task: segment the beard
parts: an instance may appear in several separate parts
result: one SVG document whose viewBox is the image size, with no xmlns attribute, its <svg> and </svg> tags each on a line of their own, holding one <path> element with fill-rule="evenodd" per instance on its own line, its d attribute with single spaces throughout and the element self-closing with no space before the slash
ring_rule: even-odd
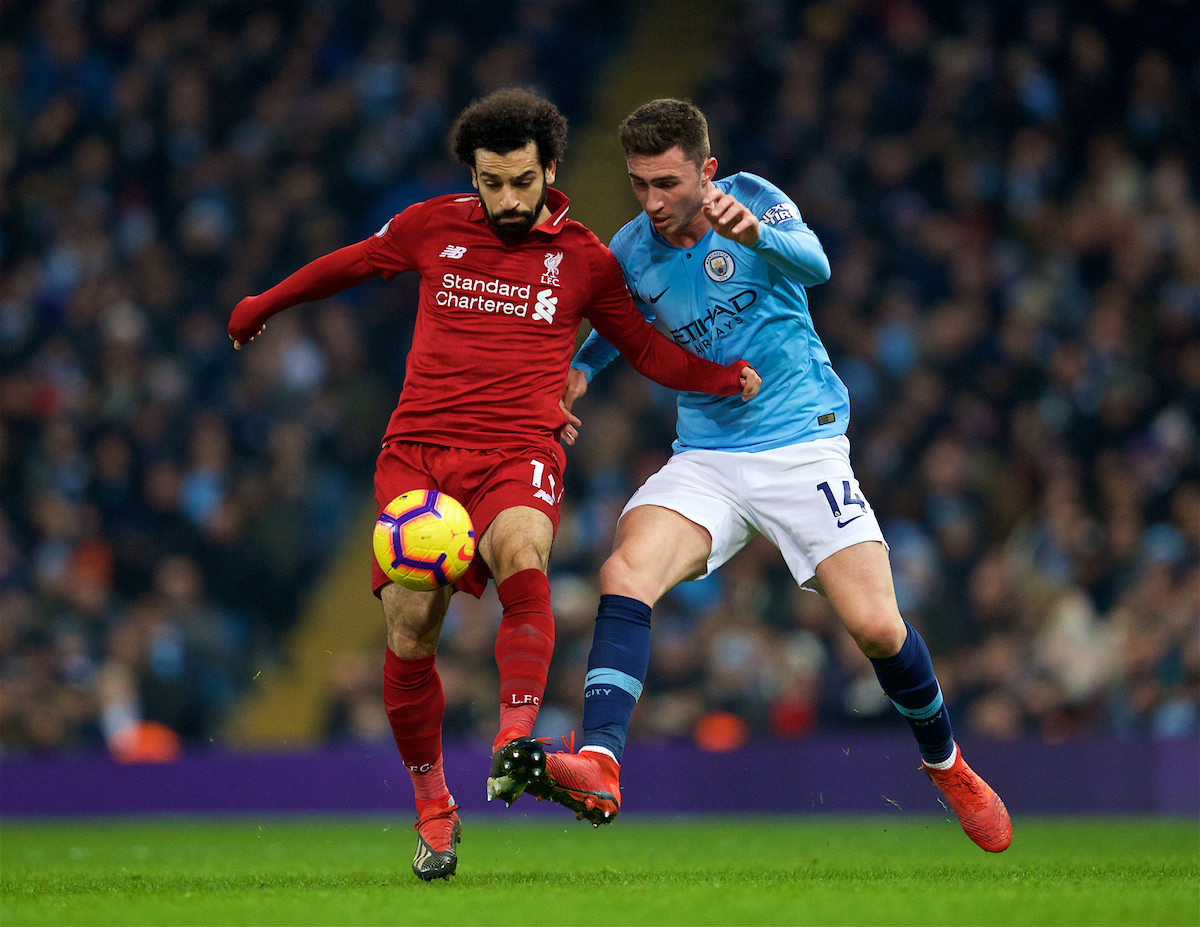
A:
<svg viewBox="0 0 1200 927">
<path fill-rule="evenodd" d="M 512 237 L 522 235 L 532 229 L 546 202 L 548 191 L 548 186 L 543 177 L 543 184 L 540 196 L 536 205 L 532 211 L 517 209 L 493 214 L 484 202 L 484 210 L 490 225 L 497 234 L 503 237 Z M 515 219 L 520 221 L 502 221 Z"/>
</svg>

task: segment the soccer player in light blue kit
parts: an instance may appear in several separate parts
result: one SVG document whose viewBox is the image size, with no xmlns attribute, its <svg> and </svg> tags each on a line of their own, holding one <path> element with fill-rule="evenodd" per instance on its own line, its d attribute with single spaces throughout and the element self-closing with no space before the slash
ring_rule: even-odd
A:
<svg viewBox="0 0 1200 927">
<path fill-rule="evenodd" d="M 659 99 L 639 107 L 620 127 L 631 183 L 644 212 L 618 232 L 611 245 L 639 308 L 688 350 L 719 363 L 746 357 L 763 378 L 755 404 L 685 392 L 678 397 L 678 437 L 671 460 L 639 489 L 621 513 L 612 554 L 600 570 L 601 599 L 585 685 L 584 744 L 579 753 L 548 754 L 534 741 L 513 744 L 513 772 L 531 794 L 557 801 L 595 824 L 611 822 L 620 808 L 619 767 L 632 712 L 647 676 L 652 605 L 677 583 L 706 576 L 761 532 L 777 545 L 798 584 L 827 595 L 839 618 L 872 664 L 882 688 L 911 726 L 927 771 L 974 842 L 991 853 L 1005 850 L 1011 842 L 1011 820 L 1000 798 L 962 761 L 925 642 L 898 612 L 885 539 L 851 469 L 848 438 L 849 399 L 812 324 L 804 287 L 827 282 L 831 268 L 820 243 L 789 198 L 770 182 L 747 172 L 716 180 L 704 115 L 690 103 Z M 616 357 L 615 350 L 593 332 L 575 357 L 563 401 L 567 414 L 593 374 Z M 579 420 L 572 415 L 563 440 L 573 444 Z"/>
</svg>

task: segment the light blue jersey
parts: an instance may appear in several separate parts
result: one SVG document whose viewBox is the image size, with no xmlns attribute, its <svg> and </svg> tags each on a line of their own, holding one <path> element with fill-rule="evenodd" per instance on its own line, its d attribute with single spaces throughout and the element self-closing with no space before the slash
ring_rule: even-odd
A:
<svg viewBox="0 0 1200 927">
<path fill-rule="evenodd" d="M 849 397 L 813 327 L 804 287 L 828 281 L 831 266 L 816 236 L 802 220 L 795 204 L 772 183 L 744 171 L 713 183 L 748 207 L 760 219 L 760 237 L 753 247 L 740 245 L 711 230 L 690 249 L 672 247 L 657 233 L 645 212 L 618 231 L 610 246 L 621 266 L 628 286 L 640 311 L 686 349 L 723 365 L 744 358 L 762 375 L 763 384 L 757 398 L 743 404 L 740 396 L 721 398 L 693 392 L 679 392 L 676 450 L 763 451 L 846 433 L 849 420 Z M 590 378 L 615 358 L 617 351 L 593 330 L 571 363 Z"/>
</svg>

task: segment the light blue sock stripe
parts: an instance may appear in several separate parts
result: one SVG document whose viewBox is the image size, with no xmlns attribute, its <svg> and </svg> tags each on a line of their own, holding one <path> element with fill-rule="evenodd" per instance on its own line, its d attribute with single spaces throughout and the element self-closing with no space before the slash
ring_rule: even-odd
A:
<svg viewBox="0 0 1200 927">
<path fill-rule="evenodd" d="M 935 716 L 943 707 L 943 697 L 939 686 L 935 699 L 929 705 L 919 709 L 909 709 L 900 705 L 893 700 L 893 703 L 898 711 L 903 715 L 908 718 L 916 720 L 926 720 Z"/>
<path fill-rule="evenodd" d="M 588 671 L 585 680 L 585 688 L 596 684 L 613 685 L 629 693 L 635 701 L 639 699 L 643 689 L 643 683 L 633 676 L 612 668 L 598 668 Z"/>
</svg>

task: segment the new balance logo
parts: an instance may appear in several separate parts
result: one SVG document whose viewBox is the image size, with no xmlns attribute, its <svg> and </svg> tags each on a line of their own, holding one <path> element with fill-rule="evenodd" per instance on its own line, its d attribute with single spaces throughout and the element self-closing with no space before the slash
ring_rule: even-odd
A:
<svg viewBox="0 0 1200 927">
<path fill-rule="evenodd" d="M 552 295 L 553 291 L 548 289 L 537 292 L 536 303 L 533 312 L 533 318 L 536 320 L 543 320 L 548 323 L 552 323 L 557 306 L 557 297 Z"/>
<path fill-rule="evenodd" d="M 467 251 L 467 247 L 452 245 L 448 245 L 440 254 L 439 256 L 457 260 L 463 257 Z"/>
</svg>

